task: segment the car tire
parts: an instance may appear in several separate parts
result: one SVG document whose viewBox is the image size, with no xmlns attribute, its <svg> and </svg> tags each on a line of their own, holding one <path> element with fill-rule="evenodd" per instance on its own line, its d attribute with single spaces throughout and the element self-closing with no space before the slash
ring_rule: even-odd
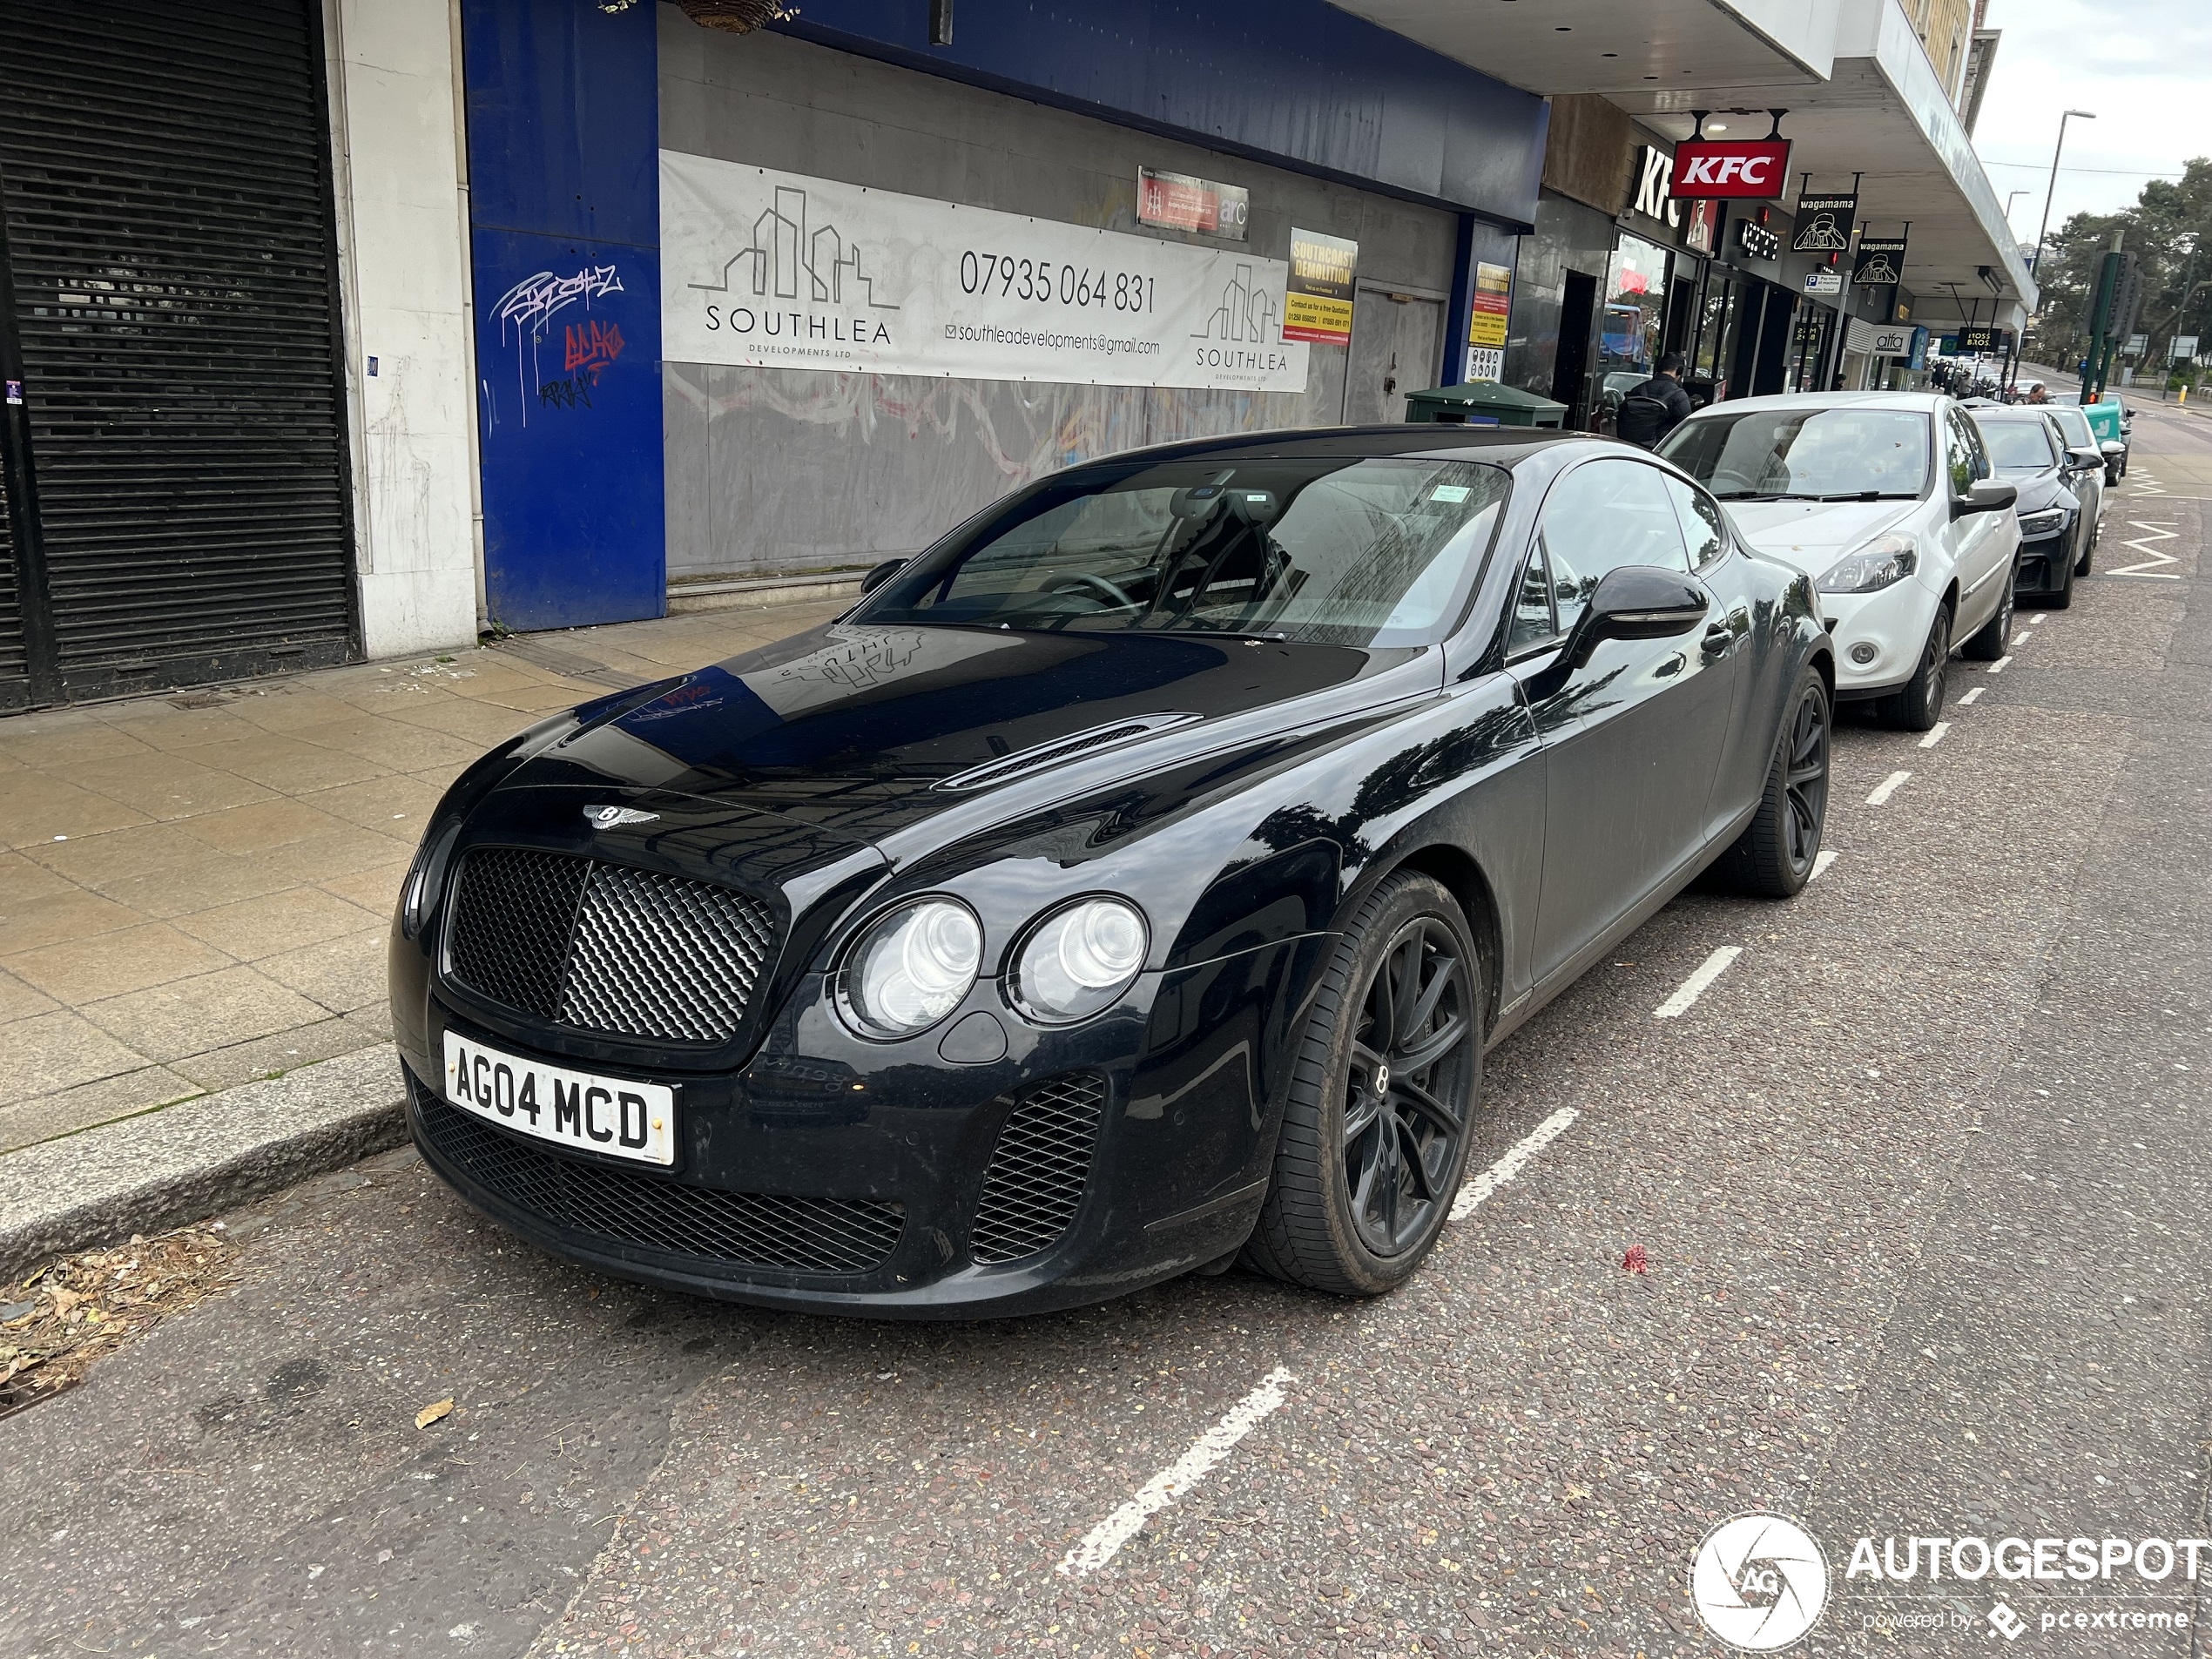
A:
<svg viewBox="0 0 2212 1659">
<path fill-rule="evenodd" d="M 1904 730 L 1926 732 L 1939 720 L 1946 693 L 1952 617 L 1948 605 L 1938 606 L 1915 677 L 1901 690 L 1884 700 L 1883 709 L 1889 724 Z"/>
<path fill-rule="evenodd" d="M 1460 907 L 1442 884 L 1423 873 L 1402 873 L 1388 877 L 1364 900 L 1337 942 L 1299 1039 L 1267 1196 L 1243 1259 L 1260 1272 L 1316 1291 L 1358 1298 L 1382 1294 L 1409 1278 L 1440 1236 L 1465 1171 L 1471 1116 L 1480 1098 L 1486 988 L 1474 938 Z M 1424 1049 L 1442 1042 L 1456 1020 L 1459 1039 L 1426 1063 L 1413 1063 Z M 1400 1017 L 1377 1049 L 1375 1030 L 1394 1010 Z M 1413 1006 L 1402 1008 L 1407 974 L 1414 974 Z M 1404 1017 L 1420 1016 L 1400 1035 Z"/>
<path fill-rule="evenodd" d="M 2046 597 L 2044 603 L 2047 608 L 2064 610 L 2072 607 L 2075 566 L 2070 561 L 2060 563 L 2061 574 L 2060 589 Z"/>
<path fill-rule="evenodd" d="M 1962 645 L 1962 655 L 1976 661 L 1994 661 L 2003 657 L 2008 647 L 2017 605 L 2015 589 L 2018 575 L 2017 554 L 2006 576 L 2006 587 L 1996 615 Z"/>
<path fill-rule="evenodd" d="M 1802 671 L 1784 718 L 1758 807 L 1750 824 L 1716 862 L 1716 873 L 1726 886 L 1751 895 L 1780 898 L 1793 896 L 1809 882 L 1823 836 L 1829 787 L 1833 702 L 1818 669 L 1809 665 Z"/>
<path fill-rule="evenodd" d="M 2072 570 L 2074 577 L 2086 577 L 2091 573 L 2097 534 L 2097 527 L 2094 520 L 2085 535 L 2081 552 Z"/>
</svg>

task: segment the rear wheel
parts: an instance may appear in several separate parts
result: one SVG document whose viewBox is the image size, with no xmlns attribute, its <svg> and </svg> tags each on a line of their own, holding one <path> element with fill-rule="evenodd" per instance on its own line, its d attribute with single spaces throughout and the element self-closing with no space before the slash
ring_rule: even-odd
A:
<svg viewBox="0 0 2212 1659">
<path fill-rule="evenodd" d="M 1810 879 L 1824 833 L 1830 769 L 1831 698 L 1817 669 L 1808 666 L 1802 673 L 1783 724 L 1759 806 L 1750 823 L 1720 859 L 1716 873 L 1737 890 L 1762 896 L 1789 897 L 1800 891 Z"/>
<path fill-rule="evenodd" d="M 1883 710 L 1890 724 L 1902 729 L 1925 732 L 1939 720 L 1946 693 L 1952 617 L 1948 606 L 1939 606 L 1923 649 L 1920 664 L 1911 683 L 1883 701 Z"/>
<path fill-rule="evenodd" d="M 1961 651 L 1971 660 L 1996 661 L 2007 651 L 2016 609 L 2017 555 L 2006 571 L 1998 612 L 1987 623 L 1965 643 Z"/>
<path fill-rule="evenodd" d="M 2094 555 L 2099 526 L 2097 521 L 2092 520 L 2085 531 L 2080 555 L 2074 568 L 2074 576 L 2085 577 L 2091 573 Z"/>
<path fill-rule="evenodd" d="M 2044 603 L 2051 609 L 2060 610 L 2069 609 L 2073 601 L 2073 590 L 2076 568 L 2074 563 L 2062 559 L 2054 562 L 2061 571 L 2060 585 L 2056 590 L 2047 597 Z"/>
<path fill-rule="evenodd" d="M 1480 1096 L 1484 990 L 1474 941 L 1460 907 L 1439 881 L 1407 872 L 1386 879 L 1365 902 L 1337 945 L 1301 1038 L 1267 1197 L 1244 1259 L 1258 1270 L 1308 1288 L 1354 1297 L 1380 1294 L 1408 1278 L 1442 1231 L 1465 1170 L 1469 1116 Z"/>
</svg>

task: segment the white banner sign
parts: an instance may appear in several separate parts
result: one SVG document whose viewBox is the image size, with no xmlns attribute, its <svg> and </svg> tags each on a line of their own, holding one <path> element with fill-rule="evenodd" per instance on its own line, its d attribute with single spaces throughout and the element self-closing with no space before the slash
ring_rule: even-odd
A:
<svg viewBox="0 0 2212 1659">
<path fill-rule="evenodd" d="M 674 361 L 1004 380 L 1303 393 L 1310 347 L 1281 337 L 1288 264 L 1241 251 L 1188 246 L 860 187 L 672 152 L 661 152 L 663 356 Z"/>
</svg>

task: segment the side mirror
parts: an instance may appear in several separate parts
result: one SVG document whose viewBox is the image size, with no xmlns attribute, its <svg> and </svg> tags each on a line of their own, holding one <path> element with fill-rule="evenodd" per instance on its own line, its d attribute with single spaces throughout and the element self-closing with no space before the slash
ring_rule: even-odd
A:
<svg viewBox="0 0 2212 1659">
<path fill-rule="evenodd" d="M 1706 617 L 1710 607 L 1705 593 L 1681 573 L 1651 566 L 1621 566 L 1600 579 L 1569 639 L 1566 659 L 1574 669 L 1584 666 L 1602 640 L 1667 637 L 1688 632 Z"/>
<path fill-rule="evenodd" d="M 861 580 L 860 590 L 863 596 L 870 593 L 900 570 L 908 561 L 903 558 L 894 558 L 880 563 L 867 571 Z"/>
<path fill-rule="evenodd" d="M 2087 446 L 2069 447 L 2067 453 L 2071 469 L 2080 471 L 2100 469 L 2105 465 L 2105 458 L 2101 448 Z"/>
<path fill-rule="evenodd" d="M 2102 456 L 2107 458 L 2117 457 L 2126 452 L 2126 446 L 2117 440 L 2105 440 L 2098 447 Z"/>
<path fill-rule="evenodd" d="M 1976 482 L 1964 497 L 1953 499 L 1951 510 L 1953 518 L 1976 514 L 2000 512 L 2015 506 L 2018 495 L 2017 488 L 2010 483 L 1993 480 Z"/>
</svg>

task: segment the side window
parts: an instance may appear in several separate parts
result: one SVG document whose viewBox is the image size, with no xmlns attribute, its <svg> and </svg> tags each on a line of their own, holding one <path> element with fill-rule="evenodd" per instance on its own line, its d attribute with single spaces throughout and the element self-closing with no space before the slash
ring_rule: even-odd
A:
<svg viewBox="0 0 2212 1659">
<path fill-rule="evenodd" d="M 1682 529 L 1666 487 L 1668 478 L 1656 468 L 1633 462 L 1601 459 L 1579 467 L 1554 485 L 1543 508 L 1541 536 L 1551 563 L 1556 626 L 1570 631 L 1600 580 L 1612 570 L 1632 565 L 1651 565 L 1688 573 L 1689 567 Z"/>
<path fill-rule="evenodd" d="M 1974 478 L 1978 481 L 1988 480 L 1994 474 L 1979 428 L 1973 421 L 1962 419 L 1961 422 L 1970 445 L 1973 459 Z"/>
<path fill-rule="evenodd" d="M 1532 547 L 1515 600 L 1507 644 L 1508 657 L 1548 642 L 1559 635 L 1553 610 L 1550 580 L 1541 539 Z"/>
<path fill-rule="evenodd" d="M 1956 411 L 1949 411 L 1946 420 L 1946 462 L 1952 497 L 1962 498 L 1970 491 L 1977 477 L 1973 442 L 1966 424 Z"/>
<path fill-rule="evenodd" d="M 1720 557 L 1729 544 L 1719 505 L 1700 489 L 1681 480 L 1661 475 L 1676 509 L 1677 521 L 1687 543 L 1690 568 L 1699 570 Z"/>
</svg>

